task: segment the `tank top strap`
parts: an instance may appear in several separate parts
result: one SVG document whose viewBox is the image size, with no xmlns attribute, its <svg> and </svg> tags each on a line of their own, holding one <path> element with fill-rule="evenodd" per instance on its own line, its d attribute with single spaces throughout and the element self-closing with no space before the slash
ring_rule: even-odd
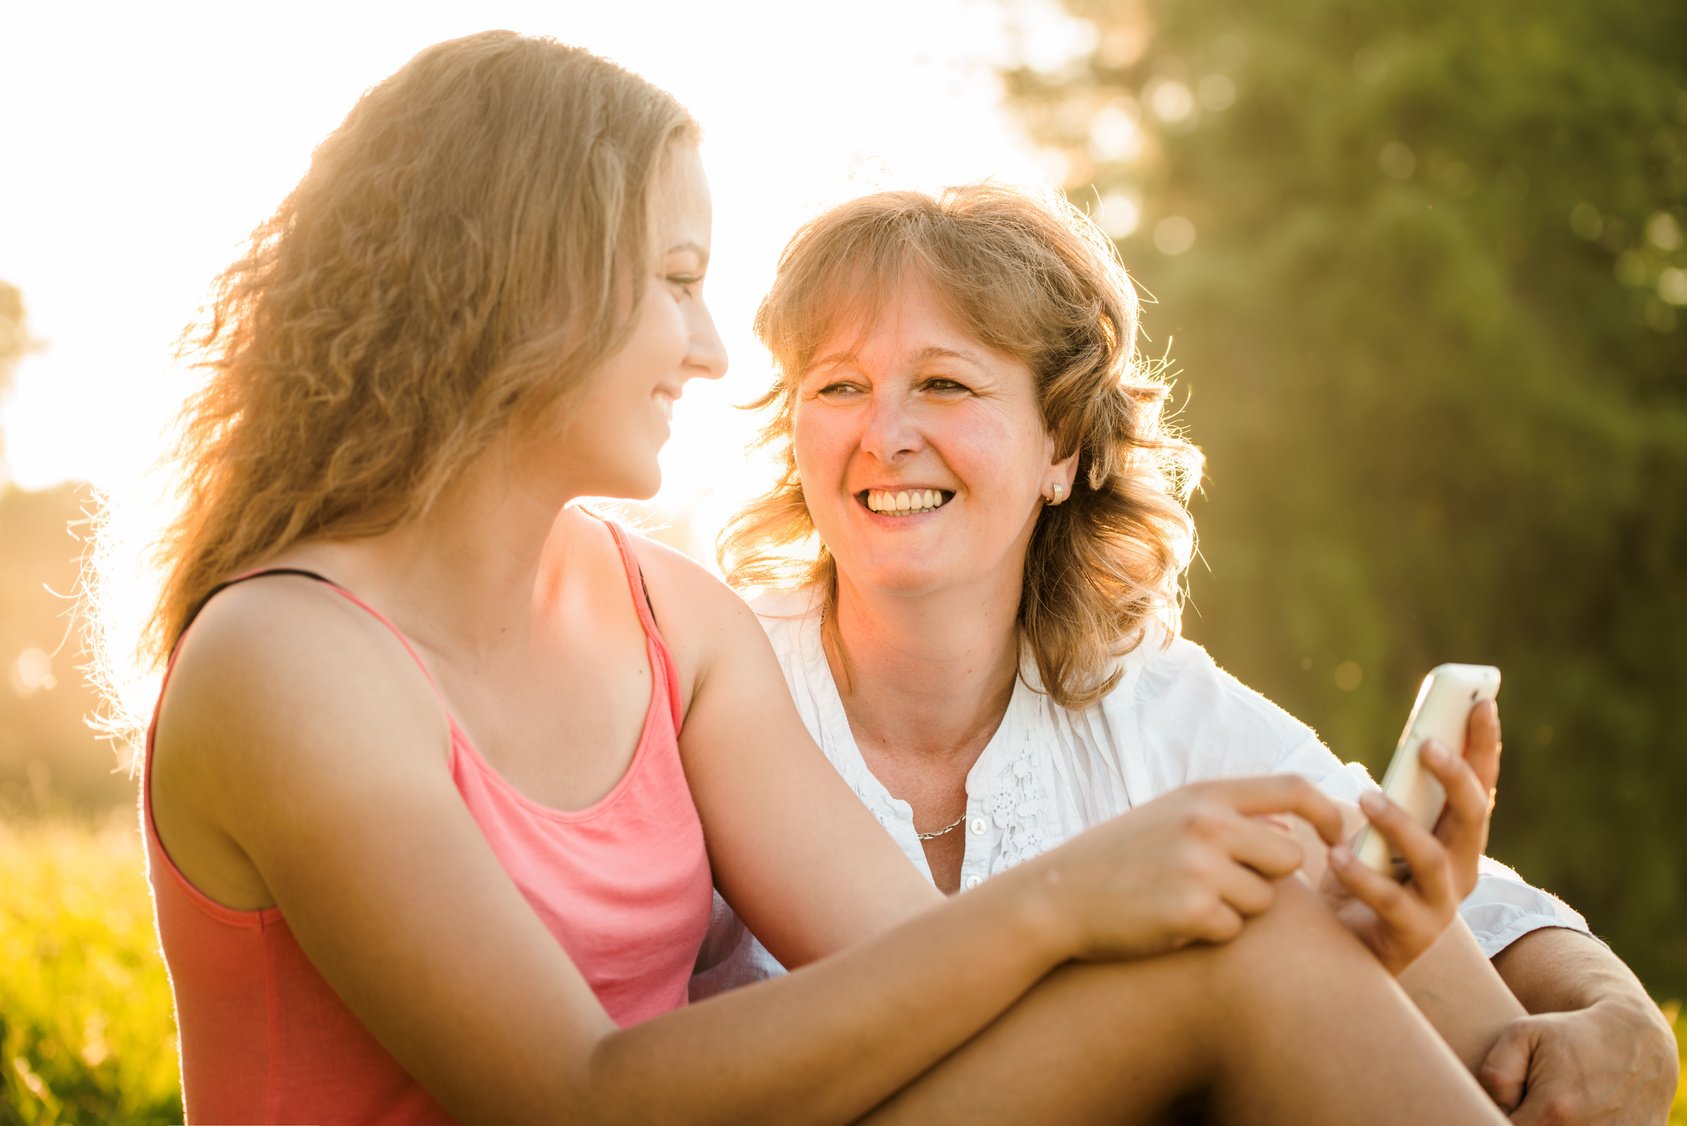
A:
<svg viewBox="0 0 1687 1126">
<path fill-rule="evenodd" d="M 442 704 L 446 702 L 429 670 L 407 636 L 386 616 L 343 586 L 317 572 L 301 568 L 281 566 L 256 568 L 216 584 L 195 605 L 174 644 L 178 650 L 189 628 L 211 598 L 227 588 L 253 579 L 275 575 L 289 575 L 308 578 L 319 582 L 375 619 L 396 638 L 414 662 Z M 173 666 L 175 655 L 172 651 L 171 662 Z"/>
<path fill-rule="evenodd" d="M 678 674 L 670 652 L 657 625 L 649 597 L 648 588 L 627 532 L 614 522 L 604 518 L 603 522 L 608 529 L 620 553 L 634 603 L 647 638 L 653 657 L 659 658 L 662 674 L 666 681 L 668 702 L 676 732 L 681 728 L 682 712 Z"/>
</svg>

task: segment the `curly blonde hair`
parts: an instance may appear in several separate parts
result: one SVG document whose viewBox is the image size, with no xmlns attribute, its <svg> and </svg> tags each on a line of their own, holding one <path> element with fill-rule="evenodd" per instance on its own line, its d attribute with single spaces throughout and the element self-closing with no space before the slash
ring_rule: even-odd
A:
<svg viewBox="0 0 1687 1126">
<path fill-rule="evenodd" d="M 927 283 L 960 325 L 983 345 L 1021 361 L 1034 375 L 1042 414 L 1061 458 L 1078 453 L 1073 496 L 1042 511 L 1030 542 L 1018 619 L 1047 692 L 1064 707 L 1085 707 L 1106 695 L 1121 675 L 1117 657 L 1141 642 L 1143 621 L 1157 615 L 1175 635 L 1181 610 L 1181 580 L 1194 548 L 1194 528 L 1185 504 L 1201 473 L 1199 451 L 1170 429 L 1163 415 L 1169 387 L 1136 353 L 1138 298 L 1109 238 L 1066 200 L 987 183 L 948 189 L 936 197 L 916 192 L 882 192 L 838 206 L 805 225 L 785 247 L 773 287 L 757 311 L 756 332 L 776 361 L 775 383 L 750 408 L 771 412 L 758 441 L 774 450 L 782 468 L 776 485 L 732 518 L 718 542 L 721 567 L 736 588 L 817 584 L 826 592 L 828 611 L 836 597 L 836 563 L 817 537 L 806 505 L 792 442 L 797 387 L 820 346 L 839 326 L 868 322 L 909 283 Z"/>
<path fill-rule="evenodd" d="M 205 318 L 185 336 L 184 350 L 209 376 L 184 409 L 174 462 L 180 474 L 180 510 L 157 546 L 165 584 L 141 645 L 142 655 L 161 662 L 214 584 L 306 537 L 358 537 L 387 531 L 425 511 L 451 479 L 519 416 L 564 401 L 623 340 L 637 318 L 650 246 L 648 200 L 671 145 L 696 142 L 697 125 L 672 96 L 598 56 L 551 40 L 490 31 L 434 45 L 364 95 L 346 119 L 315 151 L 307 174 L 219 279 Z"/>
</svg>

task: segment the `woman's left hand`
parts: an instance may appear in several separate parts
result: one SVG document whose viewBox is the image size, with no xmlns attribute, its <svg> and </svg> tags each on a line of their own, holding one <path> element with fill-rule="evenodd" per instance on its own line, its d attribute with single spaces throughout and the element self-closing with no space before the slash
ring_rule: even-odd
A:
<svg viewBox="0 0 1687 1126">
<path fill-rule="evenodd" d="M 1392 973 L 1399 974 L 1438 938 L 1476 882 L 1478 861 L 1486 846 L 1490 810 L 1499 770 L 1500 730 L 1497 708 L 1489 701 L 1473 707 L 1467 728 L 1465 752 L 1461 758 L 1438 744 L 1425 744 L 1420 759 L 1447 791 L 1447 805 L 1432 834 L 1377 790 L 1363 796 L 1360 804 L 1367 817 L 1407 865 L 1408 876 L 1402 883 L 1359 862 L 1348 844 L 1330 850 L 1330 865 L 1319 887 L 1346 926 L 1365 942 Z"/>
</svg>

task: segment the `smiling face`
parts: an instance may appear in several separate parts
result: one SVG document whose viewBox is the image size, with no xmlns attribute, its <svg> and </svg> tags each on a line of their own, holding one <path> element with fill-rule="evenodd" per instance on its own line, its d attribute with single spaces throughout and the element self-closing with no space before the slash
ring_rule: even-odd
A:
<svg viewBox="0 0 1687 1126">
<path fill-rule="evenodd" d="M 637 319 L 623 345 L 591 376 L 588 390 L 568 407 L 568 418 L 559 435 L 554 427 L 532 445 L 542 448 L 548 475 L 561 480 L 569 496 L 650 497 L 662 481 L 656 456 L 668 438 L 673 406 L 690 378 L 719 378 L 726 369 L 726 354 L 701 293 L 710 247 L 711 199 L 696 149 L 683 144 L 671 150 L 653 193 L 651 227 L 654 246 Z"/>
<path fill-rule="evenodd" d="M 1033 377 L 1022 362 L 985 347 L 961 328 L 926 285 L 904 281 L 866 321 L 844 322 L 821 346 L 798 384 L 793 421 L 793 450 L 813 523 L 837 563 L 840 589 L 870 589 L 909 595 L 964 588 L 1018 594 L 1025 556 L 1043 497 L 1057 481 L 1069 490 L 1071 461 L 1059 461 L 1039 408 Z"/>
</svg>

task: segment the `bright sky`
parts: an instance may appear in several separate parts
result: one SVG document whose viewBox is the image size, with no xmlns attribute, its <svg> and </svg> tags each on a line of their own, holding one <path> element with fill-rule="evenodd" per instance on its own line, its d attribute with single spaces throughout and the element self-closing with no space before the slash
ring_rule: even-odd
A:
<svg viewBox="0 0 1687 1126">
<path fill-rule="evenodd" d="M 730 405 L 751 399 L 768 379 L 767 359 L 748 329 L 784 241 L 802 221 L 828 204 L 880 187 L 931 187 L 985 177 L 1032 183 L 1043 176 L 1035 154 L 1001 113 L 994 65 L 1015 55 L 1056 63 L 1084 41 L 1052 0 L 854 0 L 847 18 L 839 6 L 788 0 L 504 3 L 373 5 L 302 0 L 285 5 L 222 3 L 112 5 L 96 15 L 79 5 L 17 4 L 0 17 L 0 101 L 7 124 L 0 176 L 0 277 L 22 289 L 33 333 L 45 347 L 23 360 L 0 418 L 10 479 L 30 489 L 73 477 L 115 487 L 142 469 L 159 449 L 159 432 L 188 386 L 169 364 L 170 344 L 249 231 L 270 212 L 303 172 L 313 145 L 335 127 L 362 92 L 430 43 L 494 26 L 553 36 L 601 53 L 674 92 L 702 122 L 716 211 L 709 300 L 734 361 L 725 381 L 688 388 L 664 462 L 663 508 L 687 507 L 709 529 L 766 480 L 741 454 L 751 427 Z"/>
</svg>

